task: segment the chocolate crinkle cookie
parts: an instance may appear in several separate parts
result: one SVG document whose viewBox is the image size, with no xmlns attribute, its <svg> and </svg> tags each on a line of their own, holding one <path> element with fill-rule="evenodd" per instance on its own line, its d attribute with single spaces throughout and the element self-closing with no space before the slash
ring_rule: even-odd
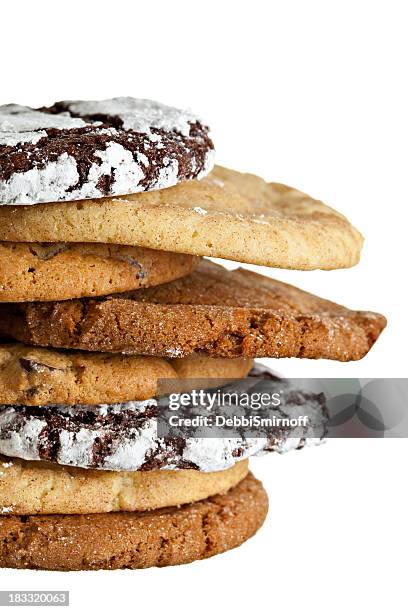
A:
<svg viewBox="0 0 408 612">
<path fill-rule="evenodd" d="M 96 198 L 111 195 L 122 195 L 165 188 L 186 180 L 203 178 L 213 167 L 214 149 L 207 126 L 191 113 L 148 100 L 124 97 L 101 101 L 71 101 L 59 102 L 50 107 L 35 109 L 14 104 L 0 106 L 0 204 L 28 204 Z"/>
<path fill-rule="evenodd" d="M 284 422 L 301 415 L 307 416 L 305 424 L 276 425 L 272 428 L 239 428 L 224 437 L 219 430 L 214 430 L 214 437 L 203 436 L 202 431 L 183 431 L 182 427 L 175 437 L 161 435 L 158 420 L 165 421 L 166 398 L 101 405 L 52 405 L 42 406 L 0 405 L 0 453 L 10 457 L 17 457 L 28 460 L 39 460 L 77 467 L 117 471 L 193 469 L 205 472 L 211 472 L 228 469 L 237 462 L 255 455 L 274 451 L 280 453 L 320 443 L 326 435 L 328 414 L 324 395 L 306 392 L 300 389 L 292 388 L 289 382 L 274 376 L 268 368 L 256 364 L 247 379 L 235 381 L 223 388 L 226 393 L 245 391 L 248 395 L 280 390 L 281 404 L 276 408 L 270 408 L 265 412 L 270 416 L 279 417 Z M 226 408 L 225 414 L 243 414 L 241 409 L 231 404 L 232 413 Z M 192 417 L 196 414 L 195 409 L 187 407 Z M 218 405 L 215 409 L 223 414 L 223 405 Z"/>
</svg>

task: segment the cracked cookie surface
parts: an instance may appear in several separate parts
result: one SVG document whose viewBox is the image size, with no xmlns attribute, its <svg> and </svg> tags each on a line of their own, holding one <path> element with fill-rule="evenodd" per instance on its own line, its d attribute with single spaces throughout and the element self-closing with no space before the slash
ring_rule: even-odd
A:
<svg viewBox="0 0 408 612">
<path fill-rule="evenodd" d="M 327 409 L 325 397 L 320 393 L 311 393 L 295 387 L 260 364 L 255 364 L 246 378 L 221 380 L 219 367 L 215 378 L 179 380 L 183 374 L 196 373 L 200 360 L 196 357 L 192 368 L 191 359 L 179 360 L 178 378 L 172 378 L 172 390 L 178 392 L 194 388 L 219 388 L 226 394 L 227 400 L 217 400 L 213 406 L 214 413 L 231 414 L 230 396 L 243 391 L 257 401 L 260 392 L 268 389 L 270 396 L 279 389 L 280 406 L 269 406 L 268 417 L 277 419 L 276 426 L 260 429 L 255 437 L 244 429 L 239 428 L 228 435 L 205 436 L 199 428 L 167 429 L 169 403 L 166 397 L 112 404 L 86 405 L 51 404 L 36 406 L 0 404 L 0 452 L 9 457 L 38 461 L 40 467 L 43 461 L 80 468 L 115 471 L 197 470 L 203 472 L 215 472 L 233 467 L 236 463 L 255 455 L 270 452 L 282 453 L 320 443 L 327 434 Z M 299 409 L 306 418 L 306 424 L 289 425 L 291 417 L 298 417 Z M 189 418 L 197 414 L 193 406 L 188 406 L 186 410 Z M 201 377 L 204 369 L 200 368 Z"/>
<path fill-rule="evenodd" d="M 165 188 L 183 181 L 205 176 L 213 167 L 214 151 L 208 128 L 193 114 L 152 101 L 133 98 L 115 98 L 110 100 L 92 101 L 71 101 L 59 102 L 48 108 L 36 109 L 12 104 L 0 106 L 0 205 L 66 201 L 132 193 Z"/>
<path fill-rule="evenodd" d="M 295 287 L 243 269 L 230 271 L 204 259 L 190 275 L 166 284 L 106 298 L 77 300 L 67 302 L 0 305 L 0 332 L 28 344 L 73 348 L 91 351 L 108 351 L 172 357 L 182 357 L 197 351 L 213 357 L 290 357 L 321 358 L 348 361 L 362 358 L 370 349 L 386 325 L 386 320 L 381 314 L 363 311 L 354 311 L 301 290 Z"/>
</svg>

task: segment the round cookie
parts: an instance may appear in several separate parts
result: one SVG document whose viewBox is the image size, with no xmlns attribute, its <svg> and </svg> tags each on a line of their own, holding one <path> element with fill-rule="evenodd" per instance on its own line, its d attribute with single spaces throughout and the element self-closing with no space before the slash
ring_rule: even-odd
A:
<svg viewBox="0 0 408 612">
<path fill-rule="evenodd" d="M 361 235 L 344 216 L 320 202 L 292 188 L 276 183 L 267 183 L 258 177 L 218 167 L 202 181 L 189 181 L 168 189 L 108 199 L 34 206 L 0 207 L 0 240 L 44 242 L 98 242 L 137 245 L 155 249 L 215 257 L 249 263 L 282 268 L 307 270 L 346 268 L 358 263 L 363 240 Z"/>
<path fill-rule="evenodd" d="M 219 495 L 178 508 L 174 507 L 147 512 L 131 513 L 124 512 L 80 515 L 6 516 L 0 517 L 0 567 L 25 568 L 66 571 L 71 570 L 132 569 L 183 564 L 213 556 L 238 546 L 255 534 L 264 522 L 268 508 L 268 499 L 261 483 L 250 474 L 246 478 L 224 495 Z"/>
<path fill-rule="evenodd" d="M 269 407 L 267 416 L 287 420 L 301 415 L 307 418 L 305 424 L 291 425 L 277 423 L 275 427 L 259 428 L 256 437 L 251 436 L 251 428 L 242 428 L 228 436 L 203 436 L 201 432 L 180 430 L 166 435 L 159 427 L 159 420 L 163 405 L 155 399 L 117 404 L 92 406 L 74 405 L 21 406 L 0 405 L 0 453 L 10 457 L 49 462 L 83 468 L 117 471 L 183 470 L 188 469 L 213 472 L 232 467 L 236 462 L 264 452 L 284 452 L 320 443 L 327 432 L 327 411 L 324 395 L 303 391 L 276 377 L 266 368 L 256 365 L 247 378 L 239 381 L 241 390 L 257 399 L 261 391 L 272 393 L 279 389 L 279 407 Z M 190 405 L 186 410 L 190 417 L 197 414 Z M 226 385 L 227 393 L 237 389 L 237 385 Z M 240 414 L 239 407 L 234 406 L 234 414 Z M 213 412 L 218 413 L 220 406 L 215 404 Z"/>
<path fill-rule="evenodd" d="M 0 204 L 35 204 L 39 202 L 49 202 L 75 200 L 138 192 L 165 188 L 183 181 L 204 176 L 212 169 L 214 157 L 214 149 L 207 127 L 193 114 L 152 101 L 132 98 L 116 98 L 111 100 L 58 102 L 51 108 L 34 109 L 14 104 L 0 106 Z"/>
<path fill-rule="evenodd" d="M 245 358 L 231 359 L 215 359 L 201 355 L 194 355 L 181 359 L 167 359 L 117 354 L 77 352 L 37 348 L 18 344 L 2 344 L 0 348 L 0 404 L 19 404 L 33 406 L 52 404 L 108 404 L 131 401 L 142 401 L 156 396 L 158 379 L 231 378 L 243 378 L 251 369 L 254 361 Z"/>
<path fill-rule="evenodd" d="M 192 274 L 163 285 L 98 299 L 74 300 L 67 302 L 0 305 L 0 332 L 29 344 L 73 348 L 91 351 L 104 351 L 175 357 L 180 357 L 199 351 L 213 357 L 293 357 L 334 359 L 344 361 L 360 359 L 369 351 L 386 324 L 385 318 L 378 313 L 352 310 L 273 279 L 242 269 L 230 271 L 207 260 L 202 260 Z"/>
<path fill-rule="evenodd" d="M 26 515 L 41 514 L 81 514 L 126 511 L 143 511 L 195 502 L 213 495 L 225 493 L 232 487 L 238 484 L 248 474 L 248 461 L 237 462 L 233 467 L 219 472 L 204 473 L 193 470 L 118 472 L 112 472 L 63 467 L 43 462 L 32 462 L 0 456 L 0 514 Z"/>
<path fill-rule="evenodd" d="M 155 399 L 142 402 L 94 406 L 60 406 L 50 405 L 43 407 L 13 406 L 0 406 L 0 453 L 10 457 L 17 457 L 27 460 L 46 461 L 68 466 L 122 472 L 190 469 L 205 472 L 214 472 L 232 467 L 236 462 L 268 449 L 269 441 L 267 437 L 249 438 L 162 437 L 158 435 L 157 421 L 159 413 Z M 284 449 L 288 434 L 275 441 L 275 447 Z M 301 447 L 304 443 L 298 438 L 289 441 L 289 446 Z"/>
<path fill-rule="evenodd" d="M 1 242 L 0 247 L 0 302 L 24 302 L 61 300 L 118 293 L 168 282 L 192 272 L 199 262 L 199 258 L 192 256 L 136 247 L 118 245 L 69 243 L 15 243 Z"/>
</svg>

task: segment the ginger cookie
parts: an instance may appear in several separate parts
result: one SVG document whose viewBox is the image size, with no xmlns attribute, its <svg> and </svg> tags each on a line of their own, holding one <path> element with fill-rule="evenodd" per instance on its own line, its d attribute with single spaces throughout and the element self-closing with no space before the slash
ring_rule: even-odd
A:
<svg viewBox="0 0 408 612">
<path fill-rule="evenodd" d="M 306 270 L 346 268 L 358 264 L 363 238 L 344 216 L 320 202 L 290 187 L 275 183 L 267 183 L 259 177 L 217 167 L 210 175 L 202 180 L 188 181 L 167 189 L 120 197 L 49 205 L 0 207 L 0 240 L 19 242 L 97 242 L 134 245 L 161 250 L 216 257 L 243 262 L 282 268 Z"/>
<path fill-rule="evenodd" d="M 195 502 L 213 495 L 226 493 L 230 488 L 237 485 L 248 474 L 248 460 L 240 461 L 230 468 L 222 471 L 206 473 L 190 470 L 116 472 L 63 467 L 49 463 L 24 461 L 0 456 L 0 514 L 26 515 L 41 514 L 80 514 L 128 511 L 143 511 Z"/>
<path fill-rule="evenodd" d="M 14 243 L 2 242 L 0 246 L 0 302 L 17 302 L 50 301 L 104 295 L 132 290 L 168 282 L 192 272 L 199 262 L 199 258 L 192 256 L 136 247 L 118 245 L 69 243 Z"/>
<path fill-rule="evenodd" d="M 204 259 L 191 275 L 159 286 L 97 299 L 72 300 L 67 302 L 0 305 L 0 333 L 28 344 L 81 349 L 89 351 L 103 351 L 174 357 L 182 357 L 197 351 L 213 357 L 288 357 L 321 358 L 348 361 L 363 358 L 377 339 L 386 324 L 385 317 L 376 313 L 351 310 L 286 284 L 243 269 L 231 271 Z"/>
<path fill-rule="evenodd" d="M 268 508 L 268 499 L 261 483 L 250 474 L 227 493 L 178 507 L 172 507 L 144 512 L 109 512 L 101 514 L 58 514 L 18 516 L 12 515 L 0 517 L 0 567 L 66 571 L 71 570 L 132 569 L 183 564 L 213 556 L 238 546 L 254 535 L 264 522 Z"/>
<path fill-rule="evenodd" d="M 72 101 L 60 102 L 49 108 L 35 109 L 14 104 L 0 106 L 0 204 L 28 204 L 96 198 L 165 188 L 183 181 L 201 177 L 207 174 L 213 166 L 214 150 L 207 127 L 193 114 L 152 101 L 132 98 L 117 98 L 103 101 Z"/>
<path fill-rule="evenodd" d="M 49 404 L 109 404 L 136 400 L 141 401 L 154 397 L 157 393 L 157 386 L 160 379 L 191 379 L 202 378 L 215 379 L 244 378 L 254 365 L 252 359 L 243 358 L 233 359 L 215 359 L 202 355 L 194 355 L 181 359 L 168 359 L 130 355 L 51 350 L 16 344 L 2 344 L 0 348 L 0 404 L 17 404 L 37 406 Z"/>
</svg>

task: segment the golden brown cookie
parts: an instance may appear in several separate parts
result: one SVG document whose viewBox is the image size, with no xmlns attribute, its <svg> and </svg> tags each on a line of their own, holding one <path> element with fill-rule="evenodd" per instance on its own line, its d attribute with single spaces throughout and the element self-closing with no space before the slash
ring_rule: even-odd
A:
<svg viewBox="0 0 408 612">
<path fill-rule="evenodd" d="M 219 357 L 296 357 L 333 359 L 344 361 L 360 359 L 367 353 L 385 326 L 386 320 L 382 315 L 370 312 L 354 311 L 307 293 L 290 285 L 241 269 L 230 271 L 204 259 L 191 275 L 160 286 L 105 298 L 53 303 L 0 305 L 0 332 L 28 344 L 74 348 L 95 351 L 107 351 L 176 357 L 184 356 L 196 351 Z"/>
<path fill-rule="evenodd" d="M 213 556 L 238 546 L 256 533 L 263 523 L 268 509 L 268 500 L 261 483 L 250 474 L 246 478 L 224 495 L 218 495 L 190 504 L 145 512 L 125 513 L 127 512 L 77 515 L 7 516 L 0 517 L 0 567 L 25 568 L 65 571 L 69 570 L 132 569 L 183 564 Z"/>
<path fill-rule="evenodd" d="M 121 292 L 164 283 L 191 273 L 198 263 L 198 258 L 186 255 L 135 247 L 102 244 L 60 243 L 12 243 L 2 242 L 0 246 L 0 302 L 49 301 L 103 295 L 115 292 Z"/>
<path fill-rule="evenodd" d="M 0 240 L 20 242 L 96 242 L 136 245 L 161 250 L 217 257 L 243 262 L 283 268 L 306 269 L 331 269 L 349 267 L 358 263 L 363 240 L 361 235 L 344 216 L 318 201 L 292 188 L 276 183 L 267 183 L 258 177 L 217 167 L 209 176 L 200 181 L 196 180 L 182 183 L 171 188 L 120 197 L 28 206 L 0 206 Z"/>
<path fill-rule="evenodd" d="M 238 484 L 248 474 L 248 460 L 239 461 L 232 467 L 222 471 L 205 473 L 194 470 L 173 470 L 117 472 L 58 466 L 50 463 L 7 458 L 0 455 L 0 514 L 82 514 L 127 511 L 143 511 L 195 502 L 213 495 L 226 493 L 230 488 Z"/>
<path fill-rule="evenodd" d="M 19 344 L 0 345 L 0 404 L 19 404 L 35 406 L 47 404 L 105 404 L 148 399 L 156 396 L 158 380 L 169 378 L 191 379 L 198 378 L 241 378 L 246 376 L 253 366 L 253 360 L 244 358 L 232 359 L 215 359 L 202 355 L 192 355 L 183 359 L 165 359 L 153 357 L 52 350 L 32 347 Z"/>
</svg>

